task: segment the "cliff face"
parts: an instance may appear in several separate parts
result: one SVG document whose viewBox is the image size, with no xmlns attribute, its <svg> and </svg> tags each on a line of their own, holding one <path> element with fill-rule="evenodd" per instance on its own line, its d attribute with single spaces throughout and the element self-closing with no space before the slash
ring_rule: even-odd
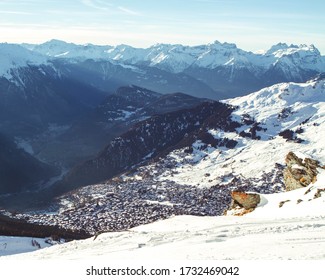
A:
<svg viewBox="0 0 325 280">
<path fill-rule="evenodd" d="M 322 168 L 319 162 L 315 160 L 308 158 L 302 159 L 300 158 L 292 152 L 289 152 L 286 157 L 285 161 L 287 165 L 283 172 L 284 179 L 286 191 L 289 191 L 308 186 L 311 183 L 316 181 L 318 172 L 316 168 Z"/>
</svg>

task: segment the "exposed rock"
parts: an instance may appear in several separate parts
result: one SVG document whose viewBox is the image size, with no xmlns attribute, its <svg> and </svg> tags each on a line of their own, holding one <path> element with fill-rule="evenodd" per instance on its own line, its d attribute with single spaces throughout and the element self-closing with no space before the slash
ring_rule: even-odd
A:
<svg viewBox="0 0 325 280">
<path fill-rule="evenodd" d="M 286 202 L 290 202 L 290 200 L 284 200 L 286 201 L 281 201 L 279 204 L 279 208 L 281 208 Z"/>
<path fill-rule="evenodd" d="M 296 143 L 302 143 L 304 140 L 298 137 L 297 137 L 296 133 L 300 132 L 301 134 L 302 130 L 298 130 L 298 132 L 295 132 L 291 130 L 287 129 L 285 130 L 280 132 L 279 135 L 280 136 L 282 136 L 288 143 L 288 141 L 292 141 Z"/>
<path fill-rule="evenodd" d="M 252 193 L 248 193 L 236 191 L 232 191 L 234 192 L 231 192 L 231 196 L 233 199 L 235 204 L 239 205 L 239 206 L 244 208 L 247 210 L 251 209 L 255 209 L 256 207 L 260 202 L 260 195 L 258 194 Z"/>
<path fill-rule="evenodd" d="M 314 196 L 314 199 L 320 198 L 322 195 L 322 193 L 325 193 L 325 188 L 321 189 L 318 189 Z"/>
<path fill-rule="evenodd" d="M 292 152 L 289 152 L 285 159 L 287 166 L 283 172 L 285 185 L 286 187 L 286 191 L 289 191 L 308 186 L 311 183 L 316 181 L 317 177 L 317 172 L 318 174 L 317 168 L 321 168 L 320 164 L 318 161 L 308 158 L 302 159 L 297 156 Z"/>
</svg>

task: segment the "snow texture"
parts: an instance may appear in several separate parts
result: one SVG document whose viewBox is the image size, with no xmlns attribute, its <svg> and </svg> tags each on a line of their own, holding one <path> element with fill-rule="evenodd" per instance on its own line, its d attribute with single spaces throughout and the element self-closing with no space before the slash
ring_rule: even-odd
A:
<svg viewBox="0 0 325 280">
<path fill-rule="evenodd" d="M 23 44 L 23 46 L 37 53 L 54 58 L 69 59 L 73 61 L 83 61 L 88 59 L 101 60 L 106 60 L 119 63 L 126 66 L 140 64 L 154 66 L 175 73 L 179 73 L 191 67 L 201 67 L 211 69 L 217 68 L 219 66 L 246 67 L 254 72 L 264 72 L 274 65 L 279 65 L 283 64 L 283 69 L 288 69 L 293 72 L 297 66 L 310 70 L 315 70 L 319 72 L 325 71 L 325 59 L 320 53 L 314 45 L 289 45 L 281 43 L 271 47 L 268 51 L 257 53 L 248 52 L 240 49 L 234 44 L 224 43 L 217 41 L 207 45 L 189 46 L 166 44 L 157 44 L 145 49 L 141 48 L 135 48 L 127 45 L 109 46 L 99 46 L 90 44 L 84 45 L 78 45 L 57 40 L 52 40 L 40 45 Z"/>
<path fill-rule="evenodd" d="M 233 260 L 260 259 L 325 259 L 325 213 L 324 209 L 325 197 L 325 169 L 319 169 L 316 182 L 305 188 L 283 193 L 261 194 L 261 202 L 253 212 L 241 217 L 234 216 L 235 211 L 230 211 L 227 216 L 198 217 L 189 215 L 173 216 L 167 219 L 121 231 L 100 234 L 97 238 L 71 242 L 25 254 L 2 257 L 6 259 L 83 259 L 87 258 L 126 259 L 229 259 Z M 158 185 L 162 195 L 161 199 L 147 199 L 145 209 L 150 205 L 173 206 L 163 194 L 167 191 L 178 186 L 191 188 L 195 187 L 199 190 L 208 190 L 217 185 L 221 191 L 223 186 L 234 184 L 234 176 L 245 179 L 257 189 L 262 189 L 263 180 L 267 179 L 268 186 L 276 190 L 278 183 L 278 173 L 274 171 L 275 165 L 283 166 L 286 154 L 293 150 L 298 156 L 314 158 L 324 164 L 325 160 L 324 145 L 325 103 L 325 80 L 316 80 L 301 84 L 294 83 L 278 84 L 246 96 L 223 101 L 238 107 L 232 114 L 232 118 L 244 124 L 233 133 L 211 128 L 207 131 L 215 138 L 226 137 L 238 141 L 236 148 L 230 149 L 223 147 L 215 148 L 199 140 L 193 143 L 191 153 L 186 153 L 182 150 L 172 151 L 165 159 L 139 168 L 137 172 L 122 176 L 117 183 L 115 192 L 125 180 L 139 190 L 137 184 L 143 185 L 149 180 L 144 177 L 146 173 L 155 178 L 148 181 L 151 188 L 155 188 L 154 181 Z M 79 194 L 92 196 L 93 201 L 96 197 L 103 198 L 102 191 L 109 197 L 116 194 L 107 192 L 103 185 L 83 187 Z M 240 133 L 255 125 L 259 126 L 255 139 L 240 136 Z M 278 134 L 285 130 L 294 131 L 293 139 L 286 139 Z M 71 201 L 67 200 L 65 207 L 70 208 Z M 169 165 L 168 169 L 160 168 L 165 163 Z M 127 190 L 133 196 L 133 188 Z M 96 207 L 102 203 L 99 199 Z M 128 176 L 133 178 L 128 182 Z M 11 245 L 7 243 L 8 251 Z"/>
<path fill-rule="evenodd" d="M 238 142 L 235 149 L 228 149 L 224 147 L 215 148 L 204 144 L 199 140 L 192 145 L 193 153 L 184 155 L 183 150 L 171 152 L 169 156 L 177 164 L 159 176 L 161 181 L 169 180 L 175 182 L 204 188 L 220 183 L 226 183 L 228 174 L 230 179 L 235 175 L 247 179 L 260 178 L 263 174 L 271 172 L 276 164 L 284 165 L 285 156 L 290 150 L 325 163 L 324 133 L 325 129 L 325 80 L 302 83 L 283 83 L 272 86 L 246 96 L 222 101 L 238 107 L 232 115 L 233 120 L 241 122 L 246 118 L 252 123 L 257 123 L 260 128 L 256 133 L 260 140 L 240 136 L 240 132 L 248 132 L 252 125 L 244 125 L 237 129 L 237 133 L 233 132 L 225 132 L 221 130 L 212 129 L 208 132 L 216 138 L 228 138 Z M 296 138 L 290 141 L 283 138 L 279 133 L 289 129 L 294 132 Z M 302 142 L 298 143 L 300 138 Z"/>
<path fill-rule="evenodd" d="M 317 182 L 309 187 L 310 192 L 306 193 L 306 189 L 300 189 L 286 193 L 263 195 L 260 205 L 252 212 L 243 217 L 233 216 L 206 217 L 184 216 L 179 216 L 134 228 L 128 231 L 101 234 L 96 238 L 79 241 L 75 241 L 25 254 L 10 256 L 16 259 L 64 259 L 79 260 L 93 258 L 101 258 L 118 260 L 155 259 L 174 260 L 195 259 L 207 260 L 212 259 L 236 260 L 309 259 L 325 259 L 325 214 L 324 210 L 325 196 L 324 191 L 320 198 L 315 198 L 315 193 L 323 188 L 325 181 L 325 171 L 322 171 L 319 176 Z M 289 201 L 280 208 L 279 203 L 283 201 Z M 297 204 L 297 199 L 301 199 L 303 201 Z"/>
<path fill-rule="evenodd" d="M 7 79 L 12 79 L 12 71 L 19 68 L 26 67 L 30 65 L 36 65 L 36 66 L 44 64 L 48 64 L 48 57 L 38 53 L 28 50 L 21 46 L 14 44 L 0 43 L 0 62 L 1 60 L 0 69 L 0 77 L 3 77 Z"/>
</svg>

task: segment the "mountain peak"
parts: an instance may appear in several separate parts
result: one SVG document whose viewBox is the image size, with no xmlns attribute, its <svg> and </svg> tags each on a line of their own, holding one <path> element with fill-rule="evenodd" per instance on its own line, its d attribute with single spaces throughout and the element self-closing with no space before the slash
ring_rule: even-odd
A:
<svg viewBox="0 0 325 280">
<path fill-rule="evenodd" d="M 52 39 L 43 43 L 44 44 L 60 44 L 64 45 L 68 44 L 72 44 L 74 43 L 69 43 L 65 41 L 57 39 Z"/>
<path fill-rule="evenodd" d="M 11 71 L 14 69 L 22 67 L 25 67 L 29 65 L 34 65 L 47 64 L 47 58 L 39 53 L 36 53 L 22 46 L 16 44 L 0 43 L 0 59 L 1 63 L 0 68 L 0 75 L 8 79 L 12 78 Z"/>
<path fill-rule="evenodd" d="M 208 46 L 220 48 L 220 47 L 230 49 L 236 49 L 237 47 L 237 45 L 233 43 L 229 43 L 227 42 L 221 43 L 220 41 L 216 40 L 213 43 L 209 44 L 208 45 Z"/>
<path fill-rule="evenodd" d="M 292 53 L 292 52 L 301 51 L 301 50 L 305 51 L 314 52 L 319 55 L 320 55 L 320 53 L 318 49 L 312 44 L 311 45 L 303 44 L 298 45 L 292 44 L 289 45 L 285 43 L 279 43 L 277 44 L 272 46 L 266 53 L 268 55 L 270 55 L 281 52 L 282 54 L 283 52 L 287 53 L 288 51 Z"/>
<path fill-rule="evenodd" d="M 285 43 L 283 43 L 279 42 L 279 43 L 272 46 L 266 53 L 267 54 L 272 54 L 277 51 L 280 50 L 287 49 L 290 47 Z"/>
</svg>

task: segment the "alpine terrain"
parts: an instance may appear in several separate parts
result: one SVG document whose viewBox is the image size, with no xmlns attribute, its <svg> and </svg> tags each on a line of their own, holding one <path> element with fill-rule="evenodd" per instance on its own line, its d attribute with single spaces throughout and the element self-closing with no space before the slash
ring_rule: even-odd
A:
<svg viewBox="0 0 325 280">
<path fill-rule="evenodd" d="M 159 44 L 143 49 L 125 45 L 115 46 L 78 45 L 55 40 L 41 44 L 0 45 L 0 57 L 4 62 L 0 67 L 0 228 L 0 259 L 76 259 L 104 257 L 117 259 L 325 259 L 325 253 L 325 145 L 325 59 L 314 46 L 278 44 L 264 52 L 254 53 L 241 50 L 234 44 L 215 42 L 211 44 L 192 47 L 188 46 Z"/>
</svg>

